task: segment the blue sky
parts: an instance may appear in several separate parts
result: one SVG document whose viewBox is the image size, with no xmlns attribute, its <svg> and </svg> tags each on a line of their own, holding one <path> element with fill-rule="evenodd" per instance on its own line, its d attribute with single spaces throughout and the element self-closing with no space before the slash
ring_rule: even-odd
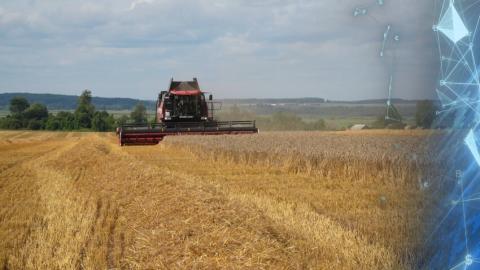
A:
<svg viewBox="0 0 480 270">
<path fill-rule="evenodd" d="M 372 8 L 369 13 L 372 17 L 353 18 L 353 9 L 359 5 L 368 5 L 376 0 L 265 0 L 261 1 L 245 0 L 72 0 L 1 0 L 0 5 L 0 92 L 20 92 L 77 94 L 84 89 L 91 89 L 96 96 L 141 98 L 154 99 L 159 91 L 165 89 L 172 76 L 178 79 L 198 78 L 202 87 L 221 98 L 272 97 L 324 97 L 330 99 L 350 100 L 386 97 L 388 80 L 387 67 L 378 56 L 385 26 L 390 23 L 394 32 L 402 37 L 397 44 L 393 97 L 416 98 L 433 97 L 438 73 L 438 57 L 432 29 L 434 11 L 432 1 L 404 0 L 385 0 L 385 6 Z"/>
</svg>

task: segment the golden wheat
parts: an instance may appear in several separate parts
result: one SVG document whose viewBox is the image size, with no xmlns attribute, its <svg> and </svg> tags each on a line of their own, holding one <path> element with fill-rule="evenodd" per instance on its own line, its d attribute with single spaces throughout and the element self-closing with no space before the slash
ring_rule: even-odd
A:
<svg viewBox="0 0 480 270">
<path fill-rule="evenodd" d="M 168 138 L 158 146 L 119 148 L 112 133 L 0 132 L 0 267 L 7 269 L 185 269 L 240 268 L 263 269 L 389 269 L 410 268 L 418 255 L 422 235 L 423 193 L 417 184 L 418 178 L 426 177 L 429 163 L 421 146 L 425 134 L 417 132 L 300 133 L 269 133 L 250 136 L 190 137 Z"/>
</svg>

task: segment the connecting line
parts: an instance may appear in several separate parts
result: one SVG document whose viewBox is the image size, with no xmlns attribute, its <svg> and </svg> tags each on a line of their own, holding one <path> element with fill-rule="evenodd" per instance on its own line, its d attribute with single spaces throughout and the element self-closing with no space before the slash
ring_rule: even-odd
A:
<svg viewBox="0 0 480 270">
<path fill-rule="evenodd" d="M 449 54 L 449 58 L 453 58 L 454 55 L 458 55 L 458 58 L 460 58 L 459 62 L 456 63 L 459 63 L 463 61 L 461 61 L 462 57 L 462 52 L 459 48 L 459 43 L 465 43 L 461 40 L 460 39 L 457 43 L 452 46 Z M 446 71 L 450 70 L 451 64 L 450 62 L 449 62 L 446 67 L 445 71 Z M 440 48 L 440 42 L 439 38 L 440 34 L 437 34 L 437 39 L 438 45 Z M 456 69 L 456 65 L 455 67 L 451 70 L 455 70 Z M 468 44 L 465 44 L 465 46 L 468 46 Z M 440 49 L 440 55 L 442 51 Z M 444 75 L 443 77 L 445 78 Z M 438 30 L 437 31 L 438 33 Z"/>
<path fill-rule="evenodd" d="M 465 44 L 468 48 L 466 52 L 470 52 L 470 53 L 474 67 L 475 71 L 476 69 L 475 59 L 473 53 L 473 48 L 471 47 L 472 41 L 469 37 L 469 43 Z M 455 65 L 455 70 L 458 64 L 465 62 L 467 67 L 471 74 L 474 72 L 470 66 L 470 65 L 466 59 L 463 61 L 461 61 L 462 59 L 458 62 L 457 61 L 457 65 Z M 461 55 L 462 52 L 458 46 L 455 46 L 456 51 Z M 478 83 L 479 83 L 478 80 L 474 80 Z"/>
<path fill-rule="evenodd" d="M 463 218 L 464 231 L 465 241 L 465 247 L 468 255 L 469 253 L 470 255 L 468 244 L 467 227 L 465 209 L 464 190 L 464 186 L 463 182 L 464 178 L 465 177 L 461 176 L 459 178 L 461 189 L 462 210 Z"/>
<path fill-rule="evenodd" d="M 446 80 L 450 79 L 449 78 L 457 68 L 459 65 L 459 63 L 463 62 L 465 60 L 465 56 L 470 52 L 468 50 L 472 50 L 470 48 L 463 54 L 462 53 L 462 57 L 459 60 L 459 62 L 455 64 L 455 65 L 451 70 L 449 74 L 445 77 L 443 78 Z"/>
<path fill-rule="evenodd" d="M 437 38 L 437 44 L 440 55 L 442 52 L 440 42 L 440 36 L 437 32 L 436 36 Z M 440 61 L 440 69 L 441 77 L 444 78 L 444 72 L 443 63 L 444 62 Z M 449 62 L 448 65 L 450 64 Z"/>
<path fill-rule="evenodd" d="M 467 86 L 480 86 L 480 84 L 478 83 L 468 83 L 454 82 L 446 81 L 445 84 L 452 85 Z"/>
<path fill-rule="evenodd" d="M 475 37 L 479 26 L 480 24 L 480 15 L 477 20 L 477 22 L 473 33 L 472 37 Z"/>
<path fill-rule="evenodd" d="M 393 79 L 393 75 L 390 75 L 389 81 L 388 94 L 388 98 L 387 105 L 390 106 L 391 104 L 391 95 L 392 91 Z"/>
<path fill-rule="evenodd" d="M 480 201 L 480 198 L 472 198 L 468 199 L 462 200 L 462 202 L 467 202 L 476 201 Z"/>
<path fill-rule="evenodd" d="M 447 57 L 441 57 L 441 60 L 444 61 L 453 62 L 457 62 L 455 63 L 460 62 L 456 59 L 455 59 Z"/>
<path fill-rule="evenodd" d="M 453 210 L 457 205 L 455 204 L 449 209 L 447 213 L 437 225 L 430 235 L 426 238 L 425 242 L 428 242 L 433 236 L 441 226 L 443 223 L 447 218 Z"/>
<path fill-rule="evenodd" d="M 391 29 L 391 25 L 387 25 L 386 31 L 384 32 L 383 37 L 383 41 L 381 50 L 380 55 L 382 57 L 384 56 L 384 52 L 387 40 Z"/>
<path fill-rule="evenodd" d="M 459 100 L 461 101 L 474 112 L 478 115 L 480 115 L 480 111 L 479 113 L 475 108 L 471 106 L 471 104 L 462 99 L 461 96 L 460 96 L 451 88 L 447 85 L 445 85 L 458 99 Z"/>
<path fill-rule="evenodd" d="M 467 10 L 471 8 L 477 4 L 479 4 L 480 2 L 479 1 L 475 1 L 475 2 L 469 5 L 468 7 L 464 8 L 464 10 Z"/>
<path fill-rule="evenodd" d="M 474 68 L 474 72 L 473 76 L 477 83 L 478 84 L 480 84 L 480 80 L 478 76 L 479 76 L 475 57 L 473 53 L 473 47 L 469 46 L 470 51 Z M 476 33 L 479 21 L 480 21 L 480 17 L 479 15 L 479 20 L 477 20 L 477 26 L 475 30 L 475 33 Z M 475 39 L 475 34 L 470 41 L 471 43 L 469 44 L 473 44 L 473 40 Z"/>
<path fill-rule="evenodd" d="M 449 58 L 453 58 L 454 53 L 456 55 L 460 58 L 457 63 L 458 64 L 462 63 L 468 51 L 465 52 L 465 56 L 464 54 L 462 58 L 462 51 L 460 48 L 459 43 L 463 43 L 465 47 L 468 47 L 470 43 L 465 43 L 461 40 L 458 41 L 458 42 L 451 47 Z M 451 64 L 449 61 L 446 67 L 446 71 L 450 70 Z M 455 65 L 455 67 L 453 67 L 452 71 L 456 70 L 458 65 Z M 448 77 L 452 74 L 450 74 L 446 77 Z M 438 42 L 440 42 L 439 40 L 438 38 Z M 436 35 L 439 36 L 439 34 Z"/>
<path fill-rule="evenodd" d="M 455 64 L 455 65 L 451 70 L 449 74 L 443 79 L 448 80 L 449 80 L 450 76 L 452 76 L 453 72 L 457 69 L 460 63 L 463 63 L 464 59 L 465 61 L 465 56 L 470 52 L 468 51 L 472 49 L 470 48 L 463 54 L 462 55 L 462 56 L 459 61 L 459 62 Z"/>
<path fill-rule="evenodd" d="M 464 269 L 466 269 L 466 266 L 465 261 L 462 261 L 462 262 L 458 264 L 451 268 L 450 269 L 450 270 L 459 269 L 459 267 L 464 266 Z"/>
</svg>

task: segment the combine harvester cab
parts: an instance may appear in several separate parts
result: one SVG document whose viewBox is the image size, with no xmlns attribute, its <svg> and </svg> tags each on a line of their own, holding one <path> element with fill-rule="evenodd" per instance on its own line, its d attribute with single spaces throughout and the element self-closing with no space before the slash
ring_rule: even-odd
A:
<svg viewBox="0 0 480 270">
<path fill-rule="evenodd" d="M 256 128 L 255 121 L 218 121 L 214 120 L 213 113 L 215 109 L 211 94 L 207 100 L 205 97 L 205 92 L 201 91 L 197 80 L 195 77 L 192 81 L 177 81 L 171 80 L 168 91 L 163 91 L 159 94 L 156 107 L 156 111 L 155 124 L 129 124 L 121 126 L 117 130 L 120 145 L 154 145 L 162 141 L 165 136 L 180 135 L 211 135 L 234 134 L 247 134 L 258 133 L 258 129 Z"/>
</svg>

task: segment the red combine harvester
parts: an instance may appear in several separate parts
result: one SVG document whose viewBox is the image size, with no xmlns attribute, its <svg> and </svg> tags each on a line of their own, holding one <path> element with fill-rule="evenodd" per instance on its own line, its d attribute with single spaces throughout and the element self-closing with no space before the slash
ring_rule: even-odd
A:
<svg viewBox="0 0 480 270">
<path fill-rule="evenodd" d="M 213 116 L 214 106 L 211 95 L 206 100 L 205 93 L 200 88 L 196 78 L 191 81 L 174 81 L 172 77 L 168 91 L 163 91 L 159 94 L 156 107 L 156 111 L 155 124 L 127 124 L 117 128 L 117 132 L 120 145 L 154 145 L 162 141 L 165 136 L 180 135 L 211 135 L 234 134 L 246 134 L 259 133 L 255 125 L 255 121 L 216 121 Z"/>
</svg>

